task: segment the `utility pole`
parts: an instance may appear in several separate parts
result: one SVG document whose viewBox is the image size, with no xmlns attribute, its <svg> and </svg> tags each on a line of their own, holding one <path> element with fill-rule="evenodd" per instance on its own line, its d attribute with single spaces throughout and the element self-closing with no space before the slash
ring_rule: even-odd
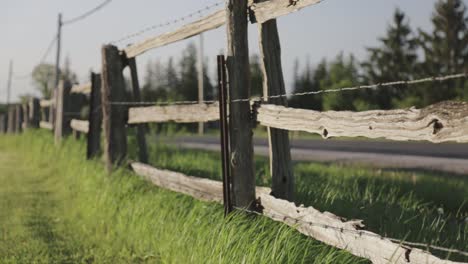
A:
<svg viewBox="0 0 468 264">
<path fill-rule="evenodd" d="M 61 45 L 61 41 L 62 21 L 62 15 L 60 12 L 58 15 L 58 22 L 57 41 L 56 61 L 55 70 L 55 75 L 54 90 L 56 90 L 57 89 L 60 77 L 60 57 Z"/>
<path fill-rule="evenodd" d="M 198 100 L 200 104 L 204 101 L 204 68 L 203 57 L 204 59 L 203 51 L 204 47 L 203 40 L 203 34 L 200 34 L 199 42 L 198 63 Z M 199 121 L 198 126 L 198 134 L 203 136 L 204 132 L 204 123 Z"/>
<path fill-rule="evenodd" d="M 12 78 L 13 70 L 13 62 L 14 61 L 10 60 L 9 65 L 9 72 L 7 84 L 7 88 L 6 103 L 8 107 L 10 103 L 11 87 Z"/>
<path fill-rule="evenodd" d="M 57 42 L 56 61 L 55 70 L 55 79 L 52 96 L 53 96 L 54 101 L 55 105 L 50 107 L 49 117 L 49 121 L 53 124 L 55 123 L 55 106 L 57 105 L 58 97 L 57 99 L 58 86 L 60 79 L 60 60 L 61 42 L 62 20 L 62 14 L 60 13 L 59 12 L 58 17 Z"/>
</svg>

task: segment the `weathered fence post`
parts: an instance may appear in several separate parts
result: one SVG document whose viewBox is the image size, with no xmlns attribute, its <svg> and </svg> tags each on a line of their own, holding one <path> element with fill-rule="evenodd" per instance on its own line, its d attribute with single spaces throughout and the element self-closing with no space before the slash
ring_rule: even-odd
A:
<svg viewBox="0 0 468 264">
<path fill-rule="evenodd" d="M 281 59 L 281 48 L 276 19 L 273 19 L 259 25 L 260 37 L 260 49 L 262 61 L 263 81 L 263 89 L 264 101 L 270 104 L 287 106 L 287 100 L 286 96 L 271 98 L 268 96 L 284 95 L 286 91 L 283 77 Z M 287 130 L 272 128 L 268 127 L 269 154 L 270 160 L 270 171 L 272 178 L 272 193 L 275 197 L 287 200 L 292 201 L 294 197 L 294 190 L 295 186 L 291 158 L 289 139 Z"/>
<path fill-rule="evenodd" d="M 101 147 L 100 143 L 101 139 L 102 123 L 101 96 L 101 76 L 92 72 L 91 75 L 91 91 L 89 105 L 89 129 L 87 137 L 87 158 L 90 159 L 98 155 L 101 151 Z"/>
<path fill-rule="evenodd" d="M 228 115 L 227 108 L 227 81 L 225 60 L 224 55 L 218 55 L 217 59 L 218 73 L 218 98 L 219 104 L 220 126 L 220 139 L 222 163 L 223 183 L 223 198 L 224 210 L 225 216 L 229 214 L 232 210 L 231 187 L 232 182 L 230 173 L 230 169 L 229 136 Z"/>
<path fill-rule="evenodd" d="M 138 153 L 139 161 L 144 163 L 148 163 L 148 154 L 146 141 L 145 134 L 145 124 L 138 124 L 136 130 L 137 128 L 137 135 Z M 133 102 L 137 102 L 141 101 L 140 89 L 137 70 L 136 61 L 134 57 L 128 59 L 128 65 L 130 69 L 131 78 L 132 82 L 132 86 Z"/>
<path fill-rule="evenodd" d="M 252 127 L 252 121 L 249 101 L 232 101 L 239 99 L 248 99 L 250 96 L 250 86 L 249 57 L 247 27 L 247 0 L 228 0 L 226 7 L 227 19 L 227 37 L 228 41 L 227 56 L 227 64 L 229 84 L 230 112 L 230 136 L 233 201 L 236 207 L 252 207 L 255 199 L 255 178 L 253 156 Z"/>
<path fill-rule="evenodd" d="M 9 105 L 8 110 L 8 125 L 7 132 L 10 133 L 15 133 L 16 131 L 16 109 L 15 105 Z"/>
<path fill-rule="evenodd" d="M 68 119 L 71 126 L 71 120 L 76 119 L 80 120 L 83 119 L 82 114 L 82 109 L 84 105 L 85 105 L 87 101 L 87 97 L 85 94 L 81 93 L 71 93 L 69 94 L 69 98 L 67 101 L 67 105 L 66 110 L 67 108 L 66 116 Z M 75 139 L 79 139 L 81 136 L 81 132 L 73 129 L 71 127 L 72 135 L 73 135 Z"/>
<path fill-rule="evenodd" d="M 0 115 L 0 133 L 5 134 L 7 132 L 8 120 L 8 114 L 6 113 Z"/>
<path fill-rule="evenodd" d="M 34 128 L 39 128 L 40 116 L 40 110 L 41 112 L 39 100 L 38 98 L 31 98 L 29 104 L 29 127 Z"/>
<path fill-rule="evenodd" d="M 20 133 L 22 132 L 23 114 L 23 108 L 21 104 L 18 104 L 14 107 L 16 107 L 16 112 L 15 110 L 16 116 L 15 127 L 16 125 L 15 131 L 16 133 Z"/>
<path fill-rule="evenodd" d="M 22 126 L 25 130 L 29 128 L 30 119 L 29 112 L 29 104 L 27 103 L 23 103 L 22 105 L 23 115 L 23 119 Z"/>
<path fill-rule="evenodd" d="M 125 160 L 127 153 L 127 141 L 126 122 L 128 114 L 127 107 L 123 105 L 112 104 L 115 102 L 120 102 L 125 101 L 125 87 L 123 73 L 123 66 L 122 57 L 119 52 L 118 48 L 112 45 L 104 45 L 102 48 L 102 65 L 101 88 L 103 119 L 104 141 L 104 149 L 103 147 L 105 161 L 108 172 L 111 172 L 114 165 L 118 166 Z"/>
<path fill-rule="evenodd" d="M 54 114 L 55 120 L 54 128 L 55 142 L 57 144 L 59 144 L 63 137 L 71 133 L 70 121 L 71 121 L 69 114 L 70 101 L 69 98 L 70 94 L 71 84 L 68 80 L 61 80 L 58 86 L 56 95 L 55 116 Z"/>
</svg>

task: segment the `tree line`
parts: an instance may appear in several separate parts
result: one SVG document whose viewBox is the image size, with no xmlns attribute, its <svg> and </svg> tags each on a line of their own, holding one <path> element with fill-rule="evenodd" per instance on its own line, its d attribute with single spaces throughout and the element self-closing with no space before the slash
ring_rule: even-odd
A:
<svg viewBox="0 0 468 264">
<path fill-rule="evenodd" d="M 297 58 L 294 64 L 292 88 L 290 92 L 297 93 L 339 88 L 364 84 L 369 84 L 459 73 L 468 71 L 468 20 L 465 4 L 460 0 L 439 0 L 435 5 L 431 19 L 433 31 L 427 32 L 421 29 L 413 29 L 406 14 L 400 9 L 395 10 L 392 21 L 385 32 L 378 38 L 379 46 L 366 48 L 366 58 L 359 62 L 353 54 L 340 53 L 333 59 L 323 58 L 316 66 L 308 63 L 301 67 Z M 421 107 L 444 100 L 468 100 L 468 82 L 463 79 L 449 81 L 421 84 L 410 87 L 403 85 L 380 89 L 368 89 L 364 90 L 301 96 L 293 96 L 287 99 L 290 107 L 320 110 L 347 110 L 360 111 L 372 109 L 388 109 L 414 106 Z M 171 57 L 164 63 L 160 60 L 149 61 L 146 66 L 142 84 L 142 98 L 146 101 L 177 101 L 181 100 L 196 101 L 198 97 L 197 64 L 197 51 L 194 44 L 190 43 L 177 60 Z M 33 72 L 33 79 L 36 87 L 46 98 L 50 96 L 54 71 L 52 65 L 44 64 L 37 66 Z M 250 61 L 252 96 L 262 96 L 262 73 L 259 55 L 252 55 Z M 206 101 L 216 98 L 216 90 L 209 75 L 206 63 L 204 63 L 204 92 Z M 70 69 L 70 63 L 67 58 L 62 74 L 74 82 L 77 76 Z"/>
</svg>

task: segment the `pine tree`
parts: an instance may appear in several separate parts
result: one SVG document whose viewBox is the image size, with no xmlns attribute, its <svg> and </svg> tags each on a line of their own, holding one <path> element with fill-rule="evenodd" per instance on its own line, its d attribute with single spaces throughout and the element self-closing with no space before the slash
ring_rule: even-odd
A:
<svg viewBox="0 0 468 264">
<path fill-rule="evenodd" d="M 401 10 L 396 9 L 393 18 L 393 22 L 389 25 L 385 36 L 379 39 L 381 46 L 367 49 L 369 56 L 366 62 L 362 63 L 362 68 L 364 72 L 364 81 L 367 83 L 377 83 L 411 79 L 415 74 L 415 69 L 418 57 L 417 54 L 418 43 L 417 39 L 413 34 L 405 15 Z M 406 87 L 399 86 L 371 91 L 366 91 L 359 93 L 365 101 L 366 100 L 370 108 L 377 107 L 381 109 L 389 109 L 395 106 L 396 101 L 404 100 L 408 95 Z"/>
<path fill-rule="evenodd" d="M 439 0 L 435 6 L 435 11 L 432 17 L 432 23 L 434 27 L 432 34 L 420 30 L 420 40 L 425 56 L 425 61 L 422 65 L 424 74 L 433 76 L 459 73 L 468 70 L 468 18 L 466 15 L 466 7 L 461 0 Z M 428 86 L 428 90 L 424 92 L 424 103 L 429 104 L 443 100 L 458 98 L 468 98 L 468 90 L 464 89 L 465 83 L 464 79 L 457 81 L 450 81 L 442 83 L 434 83 Z"/>
<path fill-rule="evenodd" d="M 297 58 L 294 65 L 294 74 L 293 93 L 300 93 L 316 91 L 320 91 L 320 83 L 322 79 L 326 77 L 327 73 L 327 65 L 326 60 L 322 60 L 322 61 L 314 72 L 311 68 L 310 63 L 307 59 L 305 70 L 299 74 L 299 63 Z M 294 96 L 292 96 L 289 100 L 288 104 L 290 107 L 306 109 L 321 110 L 322 108 L 322 96 L 318 94 Z"/>
</svg>

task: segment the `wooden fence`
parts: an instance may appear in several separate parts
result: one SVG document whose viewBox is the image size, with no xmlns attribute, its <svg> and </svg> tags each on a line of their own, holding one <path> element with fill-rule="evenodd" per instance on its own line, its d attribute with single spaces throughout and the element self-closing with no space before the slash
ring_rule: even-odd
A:
<svg viewBox="0 0 468 264">
<path fill-rule="evenodd" d="M 87 158 L 97 157 L 102 154 L 109 172 L 126 161 L 127 151 L 127 129 L 129 125 L 137 127 L 138 161 L 130 164 L 134 172 L 161 187 L 186 194 L 202 200 L 219 202 L 223 201 L 223 186 L 221 182 L 193 177 L 176 172 L 158 169 L 148 165 L 148 157 L 143 124 L 168 122 L 191 123 L 214 121 L 220 119 L 219 102 L 199 102 L 194 104 L 142 105 L 135 60 L 137 56 L 149 50 L 170 44 L 222 26 L 226 24 L 228 39 L 226 64 L 229 81 L 229 103 L 228 111 L 230 158 L 229 169 L 232 174 L 231 197 L 236 208 L 261 214 L 291 226 L 306 235 L 333 246 L 344 249 L 357 256 L 366 258 L 376 263 L 457 263 L 435 257 L 425 250 L 408 246 L 400 241 L 392 240 L 362 229 L 361 220 L 345 221 L 329 212 L 320 212 L 312 207 L 297 206 L 292 202 L 294 193 L 294 178 L 292 170 L 288 131 L 302 131 L 319 134 L 323 137 L 355 137 L 384 138 L 392 140 L 424 140 L 434 142 L 468 142 L 468 104 L 463 102 L 444 102 L 421 109 L 384 110 L 359 112 L 337 111 L 321 112 L 287 107 L 281 63 L 280 42 L 275 18 L 321 2 L 317 0 L 288 1 L 284 0 L 251 1 L 243 0 L 229 0 L 225 10 L 217 11 L 192 23 L 185 25 L 174 31 L 150 38 L 122 49 L 112 45 L 103 45 L 101 74 L 91 74 L 89 83 L 73 86 L 65 80 L 61 81 L 53 98 L 41 100 L 33 99 L 26 105 L 10 105 L 7 115 L 0 115 L 0 132 L 20 132 L 23 127 L 52 130 L 58 145 L 63 137 L 73 133 L 77 137 L 84 133 L 87 138 Z M 264 95 L 261 103 L 253 103 L 250 99 L 247 29 L 248 21 L 258 24 L 264 80 Z M 272 188 L 255 187 L 252 130 L 255 125 L 268 127 Z M 132 88 L 131 97 L 127 97 L 123 75 L 123 69 L 130 67 Z M 88 106 L 89 112 L 85 119 L 81 112 L 82 106 Z M 103 132 L 104 142 L 99 141 Z"/>
</svg>

